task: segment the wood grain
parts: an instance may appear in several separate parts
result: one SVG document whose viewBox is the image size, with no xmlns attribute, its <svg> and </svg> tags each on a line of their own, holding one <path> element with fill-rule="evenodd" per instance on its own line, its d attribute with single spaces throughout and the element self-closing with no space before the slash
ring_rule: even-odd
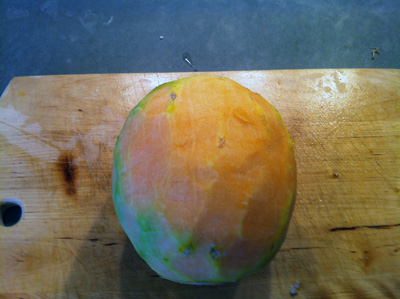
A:
<svg viewBox="0 0 400 299">
<path fill-rule="evenodd" d="M 90 75 L 23 77 L 13 79 L 0 100 L 0 199 L 17 198 L 23 203 L 25 215 L 17 225 L 10 227 L 0 226 L 0 297 L 9 298 L 288 298 L 291 287 L 298 279 L 301 284 L 296 298 L 400 298 L 400 70 L 323 70 L 306 70 L 229 72 L 213 73 L 228 77 L 259 93 L 279 110 L 295 143 L 298 172 L 298 189 L 296 207 L 286 241 L 275 259 L 262 271 L 237 283 L 218 286 L 198 286 L 182 285 L 159 278 L 136 253 L 119 224 L 114 211 L 110 192 L 113 150 L 117 136 L 130 110 L 154 87 L 165 82 L 192 75 L 188 73 Z"/>
</svg>

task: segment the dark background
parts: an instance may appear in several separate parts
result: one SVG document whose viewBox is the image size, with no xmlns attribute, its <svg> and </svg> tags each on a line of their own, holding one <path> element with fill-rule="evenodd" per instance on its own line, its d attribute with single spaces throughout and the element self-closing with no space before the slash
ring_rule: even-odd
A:
<svg viewBox="0 0 400 299">
<path fill-rule="evenodd" d="M 400 1 L 376 1 L 356 0 L 352 1 L 292 0 L 247 0 L 212 0 L 204 1 L 180 0 L 158 1 L 98 0 L 94 1 L 70 0 L 0 0 L 0 94 L 14 76 L 98 73 L 177 72 L 192 71 L 191 67 L 182 60 L 182 53 L 189 52 L 198 71 L 293 69 L 324 68 L 400 68 Z M 372 61 L 370 47 L 379 47 L 380 54 Z"/>
</svg>

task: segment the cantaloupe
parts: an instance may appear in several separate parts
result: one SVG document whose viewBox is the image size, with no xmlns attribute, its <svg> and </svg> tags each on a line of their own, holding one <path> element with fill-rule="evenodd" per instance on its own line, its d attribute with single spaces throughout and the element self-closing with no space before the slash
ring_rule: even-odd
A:
<svg viewBox="0 0 400 299">
<path fill-rule="evenodd" d="M 151 91 L 129 114 L 116 143 L 114 158 L 112 193 L 117 217 L 139 255 L 162 277 L 176 282 L 196 284 L 217 284 L 236 280 L 256 272 L 269 262 L 279 250 L 285 238 L 295 201 L 296 187 L 296 167 L 293 143 L 277 110 L 262 97 L 228 78 L 205 75 L 199 75 L 163 84 Z"/>
</svg>

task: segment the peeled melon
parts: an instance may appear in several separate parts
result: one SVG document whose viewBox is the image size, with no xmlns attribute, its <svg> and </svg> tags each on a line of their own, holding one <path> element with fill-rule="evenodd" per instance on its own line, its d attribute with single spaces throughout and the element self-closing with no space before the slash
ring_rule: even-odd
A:
<svg viewBox="0 0 400 299">
<path fill-rule="evenodd" d="M 112 187 L 112 194 L 117 217 L 139 255 L 163 278 L 181 283 L 200 284 L 217 284 L 236 280 L 256 272 L 269 262 L 279 250 L 285 238 L 295 201 L 296 187 L 296 167 L 293 144 L 286 128 L 277 110 L 258 94 L 227 78 L 214 76 L 200 75 L 162 84 L 150 92 L 129 114 L 118 138 L 115 148 Z"/>
</svg>

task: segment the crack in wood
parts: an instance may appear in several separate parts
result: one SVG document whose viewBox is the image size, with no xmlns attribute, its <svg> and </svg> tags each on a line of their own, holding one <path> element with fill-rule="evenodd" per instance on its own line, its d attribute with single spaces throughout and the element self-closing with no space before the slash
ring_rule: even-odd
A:
<svg viewBox="0 0 400 299">
<path fill-rule="evenodd" d="M 365 228 L 374 229 L 389 229 L 400 226 L 400 222 L 399 224 L 383 225 L 364 225 L 360 226 L 344 227 L 339 227 L 333 228 L 328 231 L 330 231 L 335 232 L 333 231 L 338 231 L 353 230 Z"/>
<path fill-rule="evenodd" d="M 303 250 L 318 249 L 324 249 L 327 247 L 294 247 L 290 248 L 284 248 L 280 250 L 282 251 L 286 251 L 299 250 Z"/>
<path fill-rule="evenodd" d="M 77 240 L 81 241 L 84 240 L 94 242 L 99 241 L 99 239 L 97 238 L 81 238 L 65 237 L 60 237 L 55 239 L 68 240 Z"/>
</svg>

